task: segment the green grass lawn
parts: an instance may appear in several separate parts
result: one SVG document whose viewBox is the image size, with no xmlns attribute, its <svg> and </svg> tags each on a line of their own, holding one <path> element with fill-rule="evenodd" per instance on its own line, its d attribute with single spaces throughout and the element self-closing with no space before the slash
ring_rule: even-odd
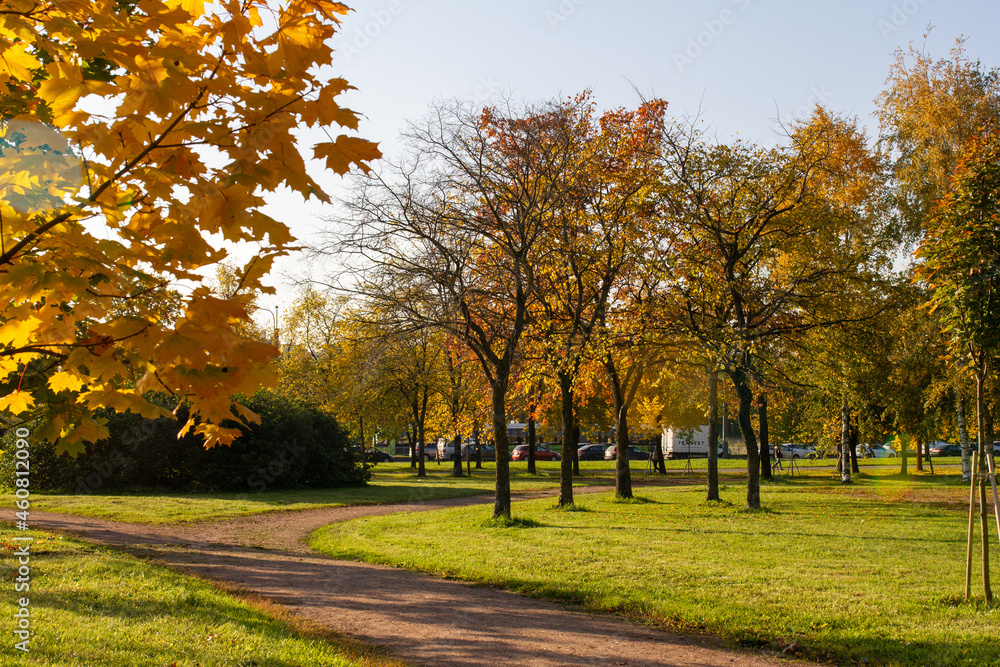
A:
<svg viewBox="0 0 1000 667">
<path fill-rule="evenodd" d="M 702 486 L 639 488 L 639 502 L 617 503 L 610 494 L 584 496 L 575 511 L 558 511 L 550 498 L 514 503 L 514 526 L 496 525 L 483 507 L 456 508 L 438 512 L 360 519 L 322 529 L 314 535 L 312 545 L 328 555 L 410 567 L 460 579 L 508 588 L 534 596 L 576 602 L 591 610 L 612 611 L 640 621 L 687 632 L 717 634 L 736 644 L 776 648 L 807 657 L 881 665 L 1000 665 L 1000 606 L 963 602 L 967 489 L 956 475 L 899 478 L 884 468 L 882 477 L 862 474 L 852 486 L 842 487 L 825 472 L 785 478 L 763 485 L 764 511 L 751 513 L 741 509 L 744 487 L 733 482 L 723 489 L 723 503 L 706 503 Z M 995 557 L 991 575 L 1000 589 L 1000 557 Z M 981 577 L 977 572 L 974 587 L 981 593 Z"/>
<path fill-rule="evenodd" d="M 122 494 L 108 493 L 80 495 L 33 492 L 31 496 L 32 510 L 60 512 L 120 521 L 166 524 L 217 520 L 266 512 L 298 510 L 365 504 L 397 502 L 464 496 L 483 493 L 479 486 L 450 483 L 444 480 L 428 479 L 417 481 L 376 481 L 369 486 L 326 490 L 291 490 L 256 493 L 203 493 L 155 492 Z M 0 506 L 13 507 L 14 500 L 12 493 L 0 494 Z"/>
<path fill-rule="evenodd" d="M 419 478 L 402 464 L 379 464 L 370 486 L 323 490 L 306 489 L 240 493 L 190 493 L 170 492 L 67 494 L 33 492 L 31 496 L 32 510 L 60 512 L 121 521 L 166 524 L 217 520 L 267 512 L 298 510 L 366 504 L 405 502 L 474 495 L 492 491 L 494 470 L 485 470 L 472 477 L 453 478 L 443 467 L 439 470 L 434 463 L 427 467 L 428 477 Z M 544 476 L 519 482 L 515 487 L 525 489 L 548 485 Z M 11 492 L 0 494 L 0 506 L 13 507 L 15 498 Z"/>
<path fill-rule="evenodd" d="M 266 512 L 310 509 L 365 504 L 407 502 L 493 493 L 496 470 L 493 463 L 484 463 L 484 468 L 462 477 L 451 477 L 451 465 L 430 463 L 426 466 L 427 477 L 419 478 L 407 463 L 378 464 L 370 486 L 324 490 L 289 490 L 242 493 L 99 493 L 82 495 L 33 492 L 31 496 L 32 510 L 60 512 L 120 521 L 167 524 L 216 520 Z M 510 487 L 515 492 L 559 487 L 559 463 L 539 462 L 537 475 L 527 475 L 526 464 L 513 463 Z M 577 485 L 614 484 L 614 476 L 610 464 L 600 464 L 604 471 L 584 469 L 585 474 L 576 480 Z M 9 492 L 0 494 L 0 507 L 14 507 L 14 495 Z"/>
<path fill-rule="evenodd" d="M 297 510 L 362 504 L 406 502 L 493 493 L 496 464 L 486 461 L 482 470 L 473 469 L 471 476 L 451 477 L 451 464 L 431 462 L 426 465 L 427 476 L 419 479 L 406 461 L 377 465 L 371 484 L 367 487 L 326 490 L 294 490 L 241 493 L 99 493 L 85 495 L 32 492 L 32 509 L 59 512 L 121 521 L 166 524 L 216 520 L 266 512 Z M 537 462 L 537 474 L 528 475 L 526 462 L 511 462 L 511 487 L 514 492 L 551 488 L 554 492 L 559 487 L 560 462 Z M 576 486 L 615 484 L 614 463 L 603 461 L 581 461 L 582 475 L 575 480 Z M 634 481 L 638 484 L 662 479 L 656 475 L 648 474 L 646 461 L 632 461 L 631 466 Z M 898 469 L 897 459 L 874 459 L 863 462 L 864 468 Z M 667 461 L 668 478 L 687 475 L 687 461 Z M 720 472 L 745 470 L 745 459 L 720 460 Z M 690 462 L 695 477 L 704 477 L 706 459 L 695 459 Z M 802 469 L 833 465 L 831 460 L 798 462 Z M 13 507 L 14 495 L 0 492 L 0 506 Z"/>
<path fill-rule="evenodd" d="M 7 591 L 0 599 L 0 616 L 8 620 L 5 645 L 0 652 L 0 665 L 48 665 L 94 667 L 197 667 L 330 667 L 400 665 L 357 643 L 343 640 L 311 626 L 279 620 L 275 609 L 264 603 L 237 598 L 197 579 L 167 570 L 127 555 L 39 532 L 17 532 L 17 536 L 33 535 L 30 559 L 30 592 L 12 592 L 16 566 L 11 530 L 0 531 L 0 575 Z M 11 620 L 18 610 L 14 600 L 28 594 L 32 636 L 27 654 L 15 649 Z"/>
</svg>

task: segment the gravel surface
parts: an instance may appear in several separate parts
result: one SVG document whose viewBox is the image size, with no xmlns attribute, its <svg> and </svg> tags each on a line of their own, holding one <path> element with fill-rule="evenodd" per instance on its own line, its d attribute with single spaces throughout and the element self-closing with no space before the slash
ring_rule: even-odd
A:
<svg viewBox="0 0 1000 667">
<path fill-rule="evenodd" d="M 304 540 L 318 527 L 357 517 L 488 503 L 493 499 L 474 497 L 408 503 L 269 513 L 212 523 L 178 526 L 154 526 L 116 522 L 56 513 L 32 512 L 33 527 L 58 533 L 72 534 L 92 542 L 124 548 L 157 562 L 207 579 L 221 581 L 273 601 L 306 618 L 344 635 L 389 648 L 393 655 L 413 665 L 468 666 L 502 665 L 507 666 L 608 665 L 647 666 L 768 666 L 794 662 L 779 656 L 740 653 L 713 646 L 711 638 L 687 638 L 633 624 L 613 616 L 590 614 L 570 606 L 534 600 L 495 588 L 474 586 L 406 570 L 321 557 L 307 547 Z M 581 493 L 605 489 L 576 489 Z"/>
</svg>

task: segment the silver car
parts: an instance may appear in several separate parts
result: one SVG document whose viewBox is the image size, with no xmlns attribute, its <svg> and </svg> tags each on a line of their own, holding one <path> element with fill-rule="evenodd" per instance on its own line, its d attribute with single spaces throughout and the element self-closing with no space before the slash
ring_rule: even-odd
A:
<svg viewBox="0 0 1000 667">
<path fill-rule="evenodd" d="M 785 443 L 780 446 L 782 453 L 782 458 L 789 459 L 800 459 L 804 458 L 813 459 L 816 455 L 815 449 L 809 446 L 795 443 Z"/>
<path fill-rule="evenodd" d="M 885 445 L 858 445 L 858 455 L 861 456 L 863 450 L 862 447 L 866 448 L 867 457 L 878 458 L 896 458 L 896 452 Z"/>
</svg>

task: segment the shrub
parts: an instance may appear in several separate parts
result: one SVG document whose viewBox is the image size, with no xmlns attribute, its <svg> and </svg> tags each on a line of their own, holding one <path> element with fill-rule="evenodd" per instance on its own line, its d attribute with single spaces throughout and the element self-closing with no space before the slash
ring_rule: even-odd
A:
<svg viewBox="0 0 1000 667">
<path fill-rule="evenodd" d="M 205 450 L 197 436 L 176 437 L 188 413 L 182 404 L 175 419 L 146 419 L 131 413 L 106 413 L 110 438 L 88 446 L 84 453 L 75 458 L 55 454 L 54 444 L 31 442 L 31 485 L 32 489 L 83 493 L 131 490 L 254 491 L 283 488 L 328 488 L 366 484 L 372 472 L 351 445 L 347 434 L 331 416 L 306 403 L 263 390 L 242 402 L 261 416 L 260 425 L 239 425 L 244 434 L 230 445 Z M 0 483 L 10 487 L 14 473 L 13 456 L 0 456 Z M 177 404 L 168 397 L 158 395 L 152 399 L 171 410 Z M 4 436 L 4 453 L 12 451 L 13 432 Z"/>
</svg>

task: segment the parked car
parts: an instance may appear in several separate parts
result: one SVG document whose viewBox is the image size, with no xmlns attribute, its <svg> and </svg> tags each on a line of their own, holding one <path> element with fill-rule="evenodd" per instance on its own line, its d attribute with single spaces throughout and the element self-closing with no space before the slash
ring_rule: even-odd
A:
<svg viewBox="0 0 1000 667">
<path fill-rule="evenodd" d="M 641 460 L 645 461 L 649 459 L 649 452 L 646 452 L 634 446 L 629 446 L 627 456 L 628 460 Z M 605 449 L 604 458 L 606 460 L 613 460 L 617 458 L 617 446 L 613 445 Z"/>
<path fill-rule="evenodd" d="M 561 456 L 557 453 L 550 450 L 543 445 L 538 444 L 535 448 L 535 461 L 561 461 Z M 526 443 L 515 447 L 511 454 L 511 460 L 514 461 L 528 460 L 529 452 L 529 447 Z"/>
<path fill-rule="evenodd" d="M 779 446 L 782 452 L 782 457 L 786 459 L 799 459 L 803 458 L 814 459 L 816 455 L 815 449 L 811 447 L 795 443 L 786 443 Z"/>
<path fill-rule="evenodd" d="M 605 452 L 608 446 L 603 444 L 583 444 L 578 449 L 578 459 L 582 461 L 589 460 L 605 460 Z"/>
<path fill-rule="evenodd" d="M 890 448 L 884 445 L 858 445 L 858 455 L 862 456 L 862 446 L 866 447 L 866 452 L 867 457 L 876 458 L 896 458 L 896 452 Z"/>
<path fill-rule="evenodd" d="M 440 461 L 455 461 L 455 442 L 454 438 L 447 439 L 445 438 L 438 438 L 436 445 L 436 458 Z M 473 452 L 475 452 L 475 441 L 472 437 L 463 439 L 462 450 L 462 456 L 464 461 L 466 448 L 471 444 L 473 448 Z"/>
<path fill-rule="evenodd" d="M 435 460 L 436 454 L 435 445 L 432 443 L 425 443 L 424 448 L 424 457 L 425 461 Z M 415 456 L 413 452 L 414 448 L 407 446 L 405 456 L 408 461 Z"/>
<path fill-rule="evenodd" d="M 495 447 L 488 445 L 480 445 L 480 451 L 481 457 L 483 461 L 496 461 L 496 452 Z M 473 443 L 467 443 L 462 445 L 462 455 L 463 461 L 469 460 L 470 454 L 473 461 L 476 459 L 476 445 Z"/>
<path fill-rule="evenodd" d="M 377 450 L 368 450 L 366 453 L 366 460 L 369 462 L 379 463 L 380 462 L 394 462 L 394 457 L 391 455 L 385 452 Z"/>
<path fill-rule="evenodd" d="M 961 456 L 961 446 L 940 441 L 930 443 L 930 455 L 935 457 L 944 456 Z"/>
</svg>

